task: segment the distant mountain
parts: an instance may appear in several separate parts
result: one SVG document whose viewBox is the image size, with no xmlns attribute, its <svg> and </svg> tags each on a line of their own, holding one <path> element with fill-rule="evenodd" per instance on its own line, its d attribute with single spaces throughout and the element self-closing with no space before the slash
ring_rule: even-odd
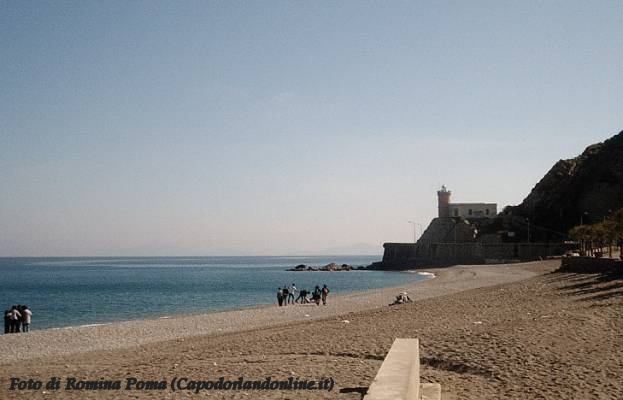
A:
<svg viewBox="0 0 623 400">
<path fill-rule="evenodd" d="M 540 181 L 520 205 L 506 208 L 507 213 L 529 220 L 535 227 L 532 233 L 533 240 L 560 240 L 562 234 L 566 234 L 570 228 L 581 223 L 590 223 L 599 222 L 611 212 L 623 207 L 623 131 L 607 140 L 587 147 L 583 153 L 575 158 L 558 161 Z"/>
<path fill-rule="evenodd" d="M 316 254 L 325 255 L 382 255 L 383 250 L 381 245 L 375 245 L 367 243 L 355 243 L 355 244 L 336 247 L 328 248 L 321 251 L 315 252 Z"/>
</svg>

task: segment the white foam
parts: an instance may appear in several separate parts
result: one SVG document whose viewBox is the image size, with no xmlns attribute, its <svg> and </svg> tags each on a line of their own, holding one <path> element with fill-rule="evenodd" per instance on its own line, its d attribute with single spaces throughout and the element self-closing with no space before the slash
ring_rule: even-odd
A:
<svg viewBox="0 0 623 400">
<path fill-rule="evenodd" d="M 103 326 L 110 325 L 113 323 L 92 323 L 94 324 L 90 324 L 80 325 L 76 327 L 78 328 L 92 327 L 99 326 Z M 72 327 L 68 327 L 66 328 L 70 328 Z"/>
</svg>

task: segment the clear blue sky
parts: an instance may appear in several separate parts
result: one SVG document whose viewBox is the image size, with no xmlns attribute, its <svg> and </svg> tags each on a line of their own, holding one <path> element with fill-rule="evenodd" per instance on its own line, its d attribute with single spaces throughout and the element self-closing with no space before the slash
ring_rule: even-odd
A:
<svg viewBox="0 0 623 400">
<path fill-rule="evenodd" d="M 519 203 L 556 160 L 575 156 L 591 143 L 601 141 L 623 129 L 623 1 L 338 1 L 173 1 L 14 1 L 0 2 L 0 255 L 138 255 L 301 254 L 379 249 L 384 241 L 411 241 L 410 219 L 426 224 L 436 215 L 436 191 L 443 182 L 453 191 L 453 200 L 497 202 L 500 206 Z"/>
</svg>

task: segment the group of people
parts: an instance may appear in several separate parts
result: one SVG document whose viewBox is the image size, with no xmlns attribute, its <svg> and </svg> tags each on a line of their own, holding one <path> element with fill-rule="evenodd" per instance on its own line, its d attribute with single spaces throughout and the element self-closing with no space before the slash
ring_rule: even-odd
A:
<svg viewBox="0 0 623 400">
<path fill-rule="evenodd" d="M 32 315 L 32 312 L 27 305 L 14 305 L 9 309 L 5 310 L 4 315 L 4 333 L 6 334 L 11 333 L 28 332 L 30 331 L 30 327 Z"/>
<path fill-rule="evenodd" d="M 283 288 L 279 286 L 277 293 L 277 299 L 279 306 L 284 306 L 297 303 L 304 304 L 315 302 L 318 307 L 322 300 L 323 305 L 327 305 L 327 297 L 330 291 L 326 285 L 321 288 L 317 285 L 312 293 L 305 289 L 298 290 L 295 284 L 293 282 L 290 286 L 284 285 Z M 311 294 L 311 299 L 307 297 Z"/>
</svg>

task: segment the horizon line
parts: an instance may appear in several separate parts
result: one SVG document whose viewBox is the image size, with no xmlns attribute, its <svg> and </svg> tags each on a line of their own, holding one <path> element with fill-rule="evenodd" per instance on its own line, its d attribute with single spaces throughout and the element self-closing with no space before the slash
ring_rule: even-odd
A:
<svg viewBox="0 0 623 400">
<path fill-rule="evenodd" d="M 93 256 L 87 256 L 75 255 L 69 256 L 65 255 L 57 256 L 6 256 L 0 255 L 0 259 L 5 258 L 194 258 L 217 257 L 273 257 L 277 258 L 294 257 L 334 257 L 357 256 L 382 256 L 382 252 L 377 254 L 297 254 L 275 255 L 159 255 L 115 255 Z"/>
</svg>

